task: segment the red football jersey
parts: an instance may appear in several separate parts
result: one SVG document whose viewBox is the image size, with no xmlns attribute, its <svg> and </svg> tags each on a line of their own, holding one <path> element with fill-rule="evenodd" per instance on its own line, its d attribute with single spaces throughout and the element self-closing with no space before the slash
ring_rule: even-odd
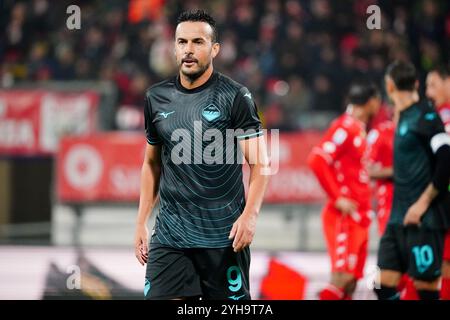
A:
<svg viewBox="0 0 450 320">
<path fill-rule="evenodd" d="M 367 138 L 367 142 L 368 162 L 373 164 L 382 168 L 391 167 L 393 166 L 393 143 L 395 131 L 395 126 L 393 121 L 384 121 L 370 131 Z M 393 183 L 391 179 L 376 179 L 376 186 L 375 195 L 377 206 L 377 215 L 379 222 L 379 228 L 380 234 L 384 233 L 391 209 L 393 196 Z"/>
<path fill-rule="evenodd" d="M 368 148 L 368 160 L 373 163 L 377 163 L 384 167 L 391 167 L 393 164 L 393 143 L 395 130 L 395 126 L 393 122 L 389 120 L 381 123 L 374 128 L 370 131 L 367 138 Z"/>
<path fill-rule="evenodd" d="M 445 129 L 447 133 L 450 133 L 450 102 L 448 102 L 443 104 L 437 108 L 439 114 L 445 126 Z"/>
<path fill-rule="evenodd" d="M 321 182 L 329 197 L 333 201 L 340 196 L 348 197 L 358 203 L 358 210 L 356 214 L 351 216 L 355 221 L 364 225 L 370 223 L 371 214 L 370 209 L 370 196 L 369 177 L 365 167 L 366 143 L 366 137 L 365 124 L 346 113 L 334 120 L 326 132 L 319 145 L 312 150 L 312 156 L 317 155 L 325 159 L 329 169 L 332 171 L 333 181 L 328 181 L 335 186 L 331 187 Z M 321 172 L 315 172 L 320 181 Z"/>
<path fill-rule="evenodd" d="M 448 102 L 443 104 L 437 108 L 439 114 L 445 126 L 445 128 L 446 132 L 450 134 L 450 102 Z M 448 229 L 445 238 L 444 250 L 443 259 L 447 261 L 450 261 L 450 229 Z M 441 291 L 441 297 L 444 293 L 447 298 L 449 292 L 445 291 L 445 292 Z M 447 290 L 449 289 L 444 289 Z"/>
</svg>

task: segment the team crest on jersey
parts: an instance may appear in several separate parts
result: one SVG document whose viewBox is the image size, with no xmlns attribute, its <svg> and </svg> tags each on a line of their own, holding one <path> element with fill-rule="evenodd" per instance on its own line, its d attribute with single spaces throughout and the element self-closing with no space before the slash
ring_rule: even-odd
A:
<svg viewBox="0 0 450 320">
<path fill-rule="evenodd" d="M 433 112 L 432 112 L 425 114 L 425 119 L 429 121 L 434 120 L 437 116 L 437 114 Z"/>
<path fill-rule="evenodd" d="M 408 127 L 407 123 L 404 123 L 400 125 L 399 129 L 399 133 L 402 137 L 403 136 L 407 133 L 408 129 Z"/>
<path fill-rule="evenodd" d="M 207 121 L 213 121 L 217 119 L 221 116 L 221 112 L 220 111 L 214 104 L 211 104 L 203 108 L 202 115 Z"/>
</svg>

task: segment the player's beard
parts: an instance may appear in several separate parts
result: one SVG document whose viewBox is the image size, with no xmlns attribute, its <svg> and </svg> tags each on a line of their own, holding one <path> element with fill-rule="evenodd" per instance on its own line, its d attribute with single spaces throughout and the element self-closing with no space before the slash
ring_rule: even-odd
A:
<svg viewBox="0 0 450 320">
<path fill-rule="evenodd" d="M 198 70 L 193 72 L 185 72 L 182 67 L 183 61 L 180 65 L 180 70 L 183 75 L 188 78 L 191 83 L 198 79 L 201 75 L 202 76 L 209 67 L 211 62 L 208 61 L 206 64 L 201 64 L 201 63 L 197 61 Z"/>
</svg>

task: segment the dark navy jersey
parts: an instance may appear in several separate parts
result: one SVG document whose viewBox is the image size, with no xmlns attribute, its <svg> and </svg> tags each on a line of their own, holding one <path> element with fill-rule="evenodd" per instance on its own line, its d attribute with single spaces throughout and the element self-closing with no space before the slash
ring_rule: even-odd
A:
<svg viewBox="0 0 450 320">
<path fill-rule="evenodd" d="M 239 149 L 239 140 L 259 136 L 263 133 L 256 106 L 248 89 L 218 72 L 214 72 L 207 82 L 201 86 L 191 90 L 182 87 L 178 76 L 155 85 L 147 91 L 145 101 L 145 130 L 148 143 L 154 145 L 161 145 L 161 154 L 162 168 L 159 188 L 160 208 L 151 240 L 151 244 L 185 248 L 218 248 L 230 246 L 232 242 L 228 238 L 232 225 L 244 210 L 245 202 L 242 169 L 242 154 Z"/>
<path fill-rule="evenodd" d="M 424 101 L 415 104 L 401 112 L 396 129 L 394 141 L 394 189 L 393 204 L 389 224 L 401 225 L 405 215 L 410 206 L 416 202 L 427 187 L 431 183 L 434 172 L 435 164 L 435 157 L 431 147 L 431 139 L 436 135 L 440 133 L 445 132 L 443 123 L 431 103 Z M 447 215 L 449 198 L 448 192 L 443 192 L 434 200 L 422 218 L 422 223 L 425 228 L 434 229 L 444 229 L 450 226 Z"/>
</svg>

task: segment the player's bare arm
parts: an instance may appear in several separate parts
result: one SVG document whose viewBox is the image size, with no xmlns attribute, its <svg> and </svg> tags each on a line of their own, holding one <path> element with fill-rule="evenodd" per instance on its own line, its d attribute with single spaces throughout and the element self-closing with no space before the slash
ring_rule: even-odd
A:
<svg viewBox="0 0 450 320">
<path fill-rule="evenodd" d="M 326 160 L 321 149 L 315 149 L 310 155 L 308 160 L 311 168 L 317 176 L 319 182 L 322 187 L 326 192 L 331 199 L 335 199 L 334 204 L 335 208 L 342 212 L 342 214 L 349 214 L 353 212 L 357 209 L 357 203 L 353 200 L 340 194 L 339 189 L 334 177 L 334 173 L 330 167 L 329 163 Z"/>
<path fill-rule="evenodd" d="M 229 238 L 234 239 L 233 244 L 234 251 L 237 252 L 250 245 L 254 237 L 256 226 L 256 221 L 263 201 L 264 195 L 269 178 L 268 174 L 269 166 L 269 161 L 264 136 L 247 140 L 240 140 L 240 147 L 250 168 L 250 175 L 247 201 L 243 212 L 233 225 Z"/>
<path fill-rule="evenodd" d="M 450 166 L 447 164 L 450 163 L 450 136 L 445 133 L 440 133 L 431 138 L 431 147 L 434 153 L 436 161 L 435 170 L 432 181 L 418 199 L 408 210 L 403 221 L 405 225 L 412 224 L 420 224 L 420 220 L 427 210 L 431 203 L 441 191 L 446 190 L 450 176 Z"/>
<path fill-rule="evenodd" d="M 408 210 L 405 216 L 404 221 L 404 225 L 414 224 L 416 225 L 420 224 L 420 221 L 423 215 L 426 211 L 430 205 L 432 201 L 438 194 L 438 191 L 431 182 L 426 189 L 419 198 Z"/>
<path fill-rule="evenodd" d="M 368 174 L 371 179 L 388 179 L 392 178 L 393 174 L 393 167 L 382 167 L 378 165 L 374 164 L 369 164 L 367 167 Z"/>
<path fill-rule="evenodd" d="M 147 222 L 157 200 L 159 187 L 161 168 L 161 160 L 160 156 L 161 150 L 161 145 L 153 145 L 147 144 L 143 163 L 141 171 L 140 200 L 136 225 L 135 240 L 135 255 L 139 262 L 143 265 L 147 263 L 148 255 L 148 233 Z"/>
</svg>

